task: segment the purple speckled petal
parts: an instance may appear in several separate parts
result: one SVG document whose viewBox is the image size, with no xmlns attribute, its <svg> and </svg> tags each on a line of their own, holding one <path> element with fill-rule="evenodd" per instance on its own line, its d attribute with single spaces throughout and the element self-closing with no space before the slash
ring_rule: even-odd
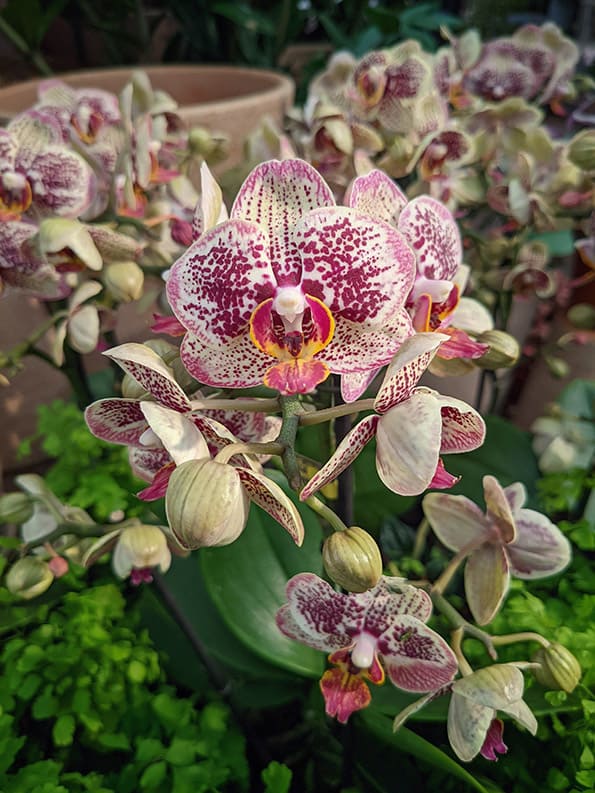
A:
<svg viewBox="0 0 595 793">
<path fill-rule="evenodd" d="M 171 370 L 159 355 L 150 348 L 144 345 L 136 343 L 126 343 L 106 351 L 104 354 L 119 364 L 124 371 L 128 373 L 161 404 L 176 411 L 183 412 L 190 410 L 190 402 L 180 385 L 176 381 Z"/>
<path fill-rule="evenodd" d="M 459 551 L 479 534 L 485 534 L 487 540 L 489 532 L 489 525 L 485 516 L 478 506 L 464 496 L 456 496 L 439 493 L 430 493 L 425 496 L 422 502 L 422 508 L 435 534 L 442 544 L 454 552 Z"/>
<path fill-rule="evenodd" d="M 382 416 L 378 422 L 376 464 L 379 477 L 390 490 L 401 495 L 418 495 L 428 488 L 434 476 L 438 465 L 441 442 L 441 430 L 442 422 L 439 403 L 430 391 L 418 389 L 407 399 L 394 407 Z"/>
<path fill-rule="evenodd" d="M 57 215 L 63 217 L 75 218 L 82 214 L 90 205 L 94 195 L 95 179 L 93 172 L 81 156 L 61 146 L 49 146 L 32 159 L 26 173 L 32 190 L 34 206 L 44 215 Z"/>
<path fill-rule="evenodd" d="M 304 538 L 304 526 L 298 510 L 295 505 L 279 486 L 263 474 L 244 468 L 238 468 L 237 470 L 243 485 L 251 500 L 263 509 L 289 533 L 296 545 L 301 546 Z"/>
<path fill-rule="evenodd" d="M 546 516 L 533 510 L 525 509 L 520 509 L 515 516 L 517 532 L 517 539 L 506 548 L 511 565 L 511 572 L 513 576 L 528 580 L 541 578 L 558 573 L 568 565 L 571 559 L 571 547 L 569 542 L 557 526 L 552 523 Z"/>
<path fill-rule="evenodd" d="M 16 138 L 6 129 L 0 129 L 0 163 L 2 163 L 2 171 L 7 170 L 13 170 L 18 150 L 18 146 Z"/>
<path fill-rule="evenodd" d="M 466 403 L 452 397 L 434 393 L 441 407 L 442 423 L 442 433 L 440 454 L 471 451 L 481 446 L 485 438 L 486 429 L 484 420 L 476 410 Z"/>
<path fill-rule="evenodd" d="M 13 136 L 17 146 L 16 160 L 20 170 L 26 171 L 31 165 L 34 159 L 47 148 L 63 142 L 63 135 L 59 120 L 55 118 L 53 114 L 47 113 L 42 110 L 28 110 L 18 115 L 12 119 L 7 128 L 8 133 Z M 63 151 L 68 151 L 63 146 Z"/>
<path fill-rule="evenodd" d="M 486 625 L 494 618 L 501 606 L 508 589 L 510 581 L 509 563 L 505 550 L 501 545 L 493 544 L 486 542 L 471 554 L 466 563 L 464 577 L 467 602 L 474 618 L 478 625 Z"/>
<path fill-rule="evenodd" d="M 203 234 L 172 266 L 167 283 L 168 300 L 176 317 L 190 332 L 206 344 L 214 345 L 248 333 L 248 324 L 251 314 L 258 305 L 273 294 L 275 282 L 269 259 L 267 238 L 264 230 L 254 223 L 232 218 Z"/>
<path fill-rule="evenodd" d="M 170 456 L 166 449 L 162 448 L 131 447 L 129 450 L 129 461 L 132 471 L 138 478 L 148 482 L 152 482 L 154 477 L 161 468 L 172 461 Z"/>
<path fill-rule="evenodd" d="M 224 340 L 219 343 L 207 346 L 189 332 L 184 338 L 180 350 L 181 358 L 189 373 L 199 382 L 216 387 L 245 388 L 262 385 L 265 373 L 275 360 L 257 349 L 250 339 L 247 333 L 230 341 Z"/>
<path fill-rule="evenodd" d="M 335 203 L 331 190 L 313 167 L 304 161 L 295 159 L 281 161 L 274 160 L 262 163 L 253 170 L 242 185 L 231 210 L 231 217 L 241 219 L 258 225 L 268 237 L 270 248 L 270 260 L 278 283 L 299 283 L 301 270 L 300 258 L 292 232 L 299 220 L 311 210 L 321 207 L 333 207 Z"/>
<path fill-rule="evenodd" d="M 335 317 L 358 323 L 368 322 L 379 324 L 387 320 L 403 306 L 412 287 L 415 275 L 415 258 L 412 250 L 402 235 L 387 223 L 375 220 L 351 208 L 338 207 L 311 211 L 295 228 L 293 236 L 300 250 L 302 266 L 302 290 L 322 300 Z"/>
<path fill-rule="evenodd" d="M 416 253 L 418 274 L 430 279 L 451 280 L 455 274 L 462 260 L 462 249 L 460 233 L 451 212 L 440 202 L 428 196 L 419 196 L 407 204 L 400 213 L 398 227 Z"/>
<path fill-rule="evenodd" d="M 384 633 L 379 637 L 377 648 L 382 658 L 387 674 L 395 685 L 403 690 L 420 693 L 435 690 L 449 683 L 454 677 L 458 669 L 456 657 L 444 639 L 417 619 L 404 613 L 394 620 Z"/>
<path fill-rule="evenodd" d="M 341 396 L 346 403 L 352 402 L 358 399 L 366 390 L 372 382 L 382 367 L 378 367 L 362 373 L 357 372 L 344 374 L 341 378 Z"/>
<path fill-rule="evenodd" d="M 300 499 L 304 500 L 333 480 L 352 463 L 368 441 L 372 438 L 375 433 L 378 422 L 378 416 L 372 415 L 366 417 L 355 426 L 343 439 L 330 459 L 305 486 L 300 495 Z"/>
<path fill-rule="evenodd" d="M 286 593 L 288 603 L 279 610 L 276 620 L 279 628 L 286 635 L 317 649 L 331 652 L 351 645 L 353 638 L 360 630 L 370 598 L 366 593 L 356 596 L 349 596 L 336 592 L 326 581 L 311 573 L 302 573 L 293 577 L 287 584 Z"/>
<path fill-rule="evenodd" d="M 151 429 L 163 444 L 176 464 L 180 465 L 189 460 L 208 458 L 209 454 L 207 444 L 202 435 L 191 419 L 180 413 L 153 402 L 143 402 L 139 405 Z"/>
<path fill-rule="evenodd" d="M 396 226 L 400 212 L 408 202 L 407 197 L 389 176 L 379 170 L 374 170 L 365 175 L 357 177 L 352 183 L 346 198 L 347 205 L 363 213 L 384 221 Z"/>
<path fill-rule="evenodd" d="M 388 367 L 385 377 L 376 397 L 375 408 L 379 413 L 385 413 L 393 407 L 410 396 L 415 386 L 436 353 L 442 341 L 448 338 L 445 334 L 435 333 L 418 333 L 404 341 Z"/>
<path fill-rule="evenodd" d="M 353 322 L 340 317 L 336 319 L 334 336 L 328 346 L 317 356 L 326 363 L 333 373 L 367 375 L 390 362 L 403 343 L 413 332 L 411 320 L 405 309 L 398 309 L 383 325 Z"/>
<path fill-rule="evenodd" d="M 91 433 L 97 437 L 109 442 L 123 445 L 136 446 L 140 445 L 140 436 L 147 430 L 148 425 L 141 410 L 139 401 L 134 399 L 109 398 L 96 401 L 87 407 L 85 411 L 85 419 Z"/>
<path fill-rule="evenodd" d="M 401 581 L 394 583 L 395 579 L 387 579 L 381 578 L 379 585 L 372 590 L 373 597 L 367 610 L 362 630 L 377 638 L 387 630 L 394 621 L 395 616 L 407 615 L 425 623 L 432 614 L 432 604 L 430 596 L 418 587 L 407 584 Z"/>
</svg>

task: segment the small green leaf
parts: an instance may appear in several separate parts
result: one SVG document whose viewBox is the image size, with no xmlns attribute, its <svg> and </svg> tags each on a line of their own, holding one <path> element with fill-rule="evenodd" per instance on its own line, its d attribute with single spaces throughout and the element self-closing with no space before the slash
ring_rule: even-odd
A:
<svg viewBox="0 0 595 793">
<path fill-rule="evenodd" d="M 52 694 L 53 690 L 51 686 L 48 686 L 40 696 L 34 701 L 32 711 L 33 717 L 38 720 L 46 719 L 57 714 L 59 704 L 57 698 Z"/>
<path fill-rule="evenodd" d="M 56 746 L 68 746 L 72 744 L 76 725 L 74 717 L 70 714 L 61 714 L 56 721 L 53 727 L 52 733 L 53 741 Z"/>
<path fill-rule="evenodd" d="M 140 787 L 144 790 L 156 790 L 165 780 L 167 773 L 167 765 L 165 761 L 159 761 L 147 767 L 141 776 L 140 781 Z"/>
<path fill-rule="evenodd" d="M 292 777 L 292 772 L 287 766 L 276 761 L 272 761 L 262 772 L 261 776 L 262 780 L 265 784 L 265 788 L 264 793 L 288 793 L 291 785 Z"/>
<path fill-rule="evenodd" d="M 193 763 L 196 753 L 196 741 L 194 740 L 179 738 L 175 737 L 172 742 L 166 753 L 165 758 L 168 763 L 175 766 L 187 766 Z"/>
</svg>

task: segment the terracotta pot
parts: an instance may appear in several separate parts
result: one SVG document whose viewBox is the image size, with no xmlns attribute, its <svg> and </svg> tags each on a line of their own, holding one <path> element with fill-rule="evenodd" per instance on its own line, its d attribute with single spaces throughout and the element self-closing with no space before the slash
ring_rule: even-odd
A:
<svg viewBox="0 0 595 793">
<path fill-rule="evenodd" d="M 294 85 L 291 79 L 280 73 L 271 71 L 229 66 L 186 65 L 136 67 L 146 72 L 154 88 L 168 92 L 179 105 L 179 115 L 192 126 L 203 126 L 214 132 L 222 132 L 230 138 L 230 154 L 224 164 L 226 168 L 235 166 L 241 161 L 244 141 L 258 126 L 263 116 L 268 115 L 280 125 L 286 111 L 291 107 L 294 95 Z M 135 70 L 130 67 L 103 70 L 90 70 L 55 75 L 74 88 L 93 87 L 119 93 Z M 5 121 L 34 104 L 37 99 L 37 79 L 0 88 L 0 121 Z"/>
</svg>

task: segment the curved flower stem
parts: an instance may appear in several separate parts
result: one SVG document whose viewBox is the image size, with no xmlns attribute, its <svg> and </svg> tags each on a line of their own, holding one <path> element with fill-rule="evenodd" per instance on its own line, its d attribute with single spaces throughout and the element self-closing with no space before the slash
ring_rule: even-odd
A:
<svg viewBox="0 0 595 793">
<path fill-rule="evenodd" d="M 334 531 L 343 531 L 348 528 L 338 515 L 316 496 L 311 496 L 303 502 L 307 505 L 322 518 L 330 524 Z"/>
<path fill-rule="evenodd" d="M 412 554 L 412 558 L 418 560 L 420 559 L 424 551 L 430 529 L 430 525 L 427 518 L 423 518 L 418 527 L 415 538 Z"/>
<path fill-rule="evenodd" d="M 437 593 L 441 595 L 448 585 L 460 565 L 470 553 L 485 542 L 485 537 L 480 534 L 460 549 L 451 560 L 440 576 L 434 583 L 431 588 L 431 594 Z"/>
<path fill-rule="evenodd" d="M 192 411 L 219 410 L 249 412 L 253 412 L 272 413 L 281 411 L 281 407 L 277 398 L 263 399 L 226 399 L 210 399 L 192 400 L 190 401 Z"/>
<path fill-rule="evenodd" d="M 29 354 L 33 354 L 43 358 L 56 368 L 56 364 L 44 353 L 35 346 L 52 327 L 60 320 L 67 316 L 68 312 L 65 310 L 57 312 L 51 316 L 33 331 L 30 336 L 23 341 L 19 343 L 6 352 L 0 352 L 0 368 L 5 368 L 11 365 L 16 366 L 22 358 Z"/>
<path fill-rule="evenodd" d="M 295 448 L 295 442 L 300 421 L 304 411 L 297 395 L 286 396 L 280 395 L 279 400 L 282 409 L 283 423 L 276 441 L 284 446 L 283 461 L 285 471 L 290 487 L 297 491 L 301 489 L 302 482 L 299 470 Z"/>
<path fill-rule="evenodd" d="M 525 641 L 531 641 L 539 643 L 542 646 L 546 648 L 550 646 L 551 642 L 539 634 L 532 632 L 520 632 L 518 633 L 496 636 L 492 636 L 492 643 L 497 646 L 502 645 Z"/>
<path fill-rule="evenodd" d="M 309 426 L 329 421 L 342 416 L 354 414 L 366 410 L 372 410 L 374 407 L 374 398 L 359 400 L 352 403 L 343 404 L 328 408 L 316 411 L 302 413 L 300 417 L 300 425 L 305 426 Z"/>
<path fill-rule="evenodd" d="M 473 671 L 464 654 L 462 648 L 462 641 L 464 637 L 464 628 L 461 627 L 454 630 L 451 634 L 451 646 L 457 658 L 460 672 L 464 676 L 470 675 Z"/>
<path fill-rule="evenodd" d="M 468 622 L 446 599 L 443 595 L 430 588 L 429 594 L 435 607 L 448 619 L 455 629 L 462 629 L 465 634 L 482 642 L 486 648 L 491 658 L 495 660 L 498 656 L 494 646 L 493 636 Z"/>
<path fill-rule="evenodd" d="M 231 443 L 224 447 L 215 457 L 215 461 L 224 464 L 228 463 L 231 458 L 237 454 L 247 454 L 280 455 L 284 454 L 285 448 L 282 444 L 274 442 L 268 443 L 247 443 L 239 442 L 237 443 Z"/>
<path fill-rule="evenodd" d="M 73 534 L 79 537 L 93 537 L 101 535 L 104 531 L 113 529 L 114 525 L 92 524 L 85 524 L 69 522 L 61 522 L 52 531 L 39 538 L 23 544 L 19 547 L 18 552 L 20 556 L 24 556 L 35 548 L 51 543 L 55 540 L 66 534 Z"/>
</svg>

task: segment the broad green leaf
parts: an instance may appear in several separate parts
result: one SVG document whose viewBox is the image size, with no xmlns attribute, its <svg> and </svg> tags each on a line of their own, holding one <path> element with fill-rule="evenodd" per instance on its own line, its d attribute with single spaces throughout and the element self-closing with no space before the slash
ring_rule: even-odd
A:
<svg viewBox="0 0 595 793">
<path fill-rule="evenodd" d="M 384 743 L 389 747 L 403 753 L 412 755 L 424 763 L 433 766 L 465 783 L 468 788 L 483 793 L 495 793 L 496 789 L 491 786 L 489 790 L 464 768 L 440 749 L 407 728 L 403 727 L 395 733 L 392 730 L 392 722 L 390 718 L 368 709 L 360 712 L 356 723 L 363 729 L 373 734 L 374 738 Z M 394 765 L 398 765 L 397 758 Z"/>
<path fill-rule="evenodd" d="M 306 531 L 305 541 L 301 548 L 297 548 L 287 533 L 267 514 L 253 505 L 247 527 L 237 541 L 226 547 L 201 550 L 202 569 L 207 588 L 223 619 L 234 635 L 255 654 L 274 665 L 307 677 L 320 677 L 324 658 L 321 654 L 282 635 L 275 624 L 275 613 L 285 601 L 286 582 L 297 573 L 307 571 L 321 574 L 321 530 L 316 518 L 306 506 L 299 505 Z"/>
</svg>

